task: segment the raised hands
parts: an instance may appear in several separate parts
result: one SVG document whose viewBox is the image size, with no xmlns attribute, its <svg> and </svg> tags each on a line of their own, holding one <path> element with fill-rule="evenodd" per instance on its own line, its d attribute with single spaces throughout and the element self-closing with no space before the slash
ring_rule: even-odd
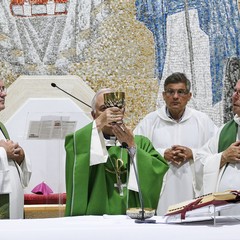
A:
<svg viewBox="0 0 240 240">
<path fill-rule="evenodd" d="M 112 126 L 112 130 L 114 134 L 117 138 L 120 143 L 122 144 L 123 142 L 127 143 L 128 147 L 131 147 L 135 146 L 134 140 L 134 136 L 132 130 L 125 125 L 124 123 L 120 124 L 117 123 Z"/>
<path fill-rule="evenodd" d="M 101 114 L 95 119 L 97 127 L 100 130 L 102 130 L 104 126 L 110 127 L 116 123 L 121 124 L 123 121 L 124 113 L 124 109 L 121 109 L 117 107 L 109 107 L 111 108 L 106 108 L 105 111 L 101 112 Z"/>
<path fill-rule="evenodd" d="M 111 129 L 111 133 L 115 135 L 120 143 L 122 144 L 123 142 L 127 143 L 129 147 L 135 146 L 134 145 L 134 138 L 132 130 L 127 127 L 123 122 L 124 114 L 124 108 L 112 107 L 104 109 L 104 111 L 99 112 L 100 114 L 95 119 L 98 130 L 103 130 L 103 132 L 108 133 L 110 132 L 106 129 Z"/>
</svg>

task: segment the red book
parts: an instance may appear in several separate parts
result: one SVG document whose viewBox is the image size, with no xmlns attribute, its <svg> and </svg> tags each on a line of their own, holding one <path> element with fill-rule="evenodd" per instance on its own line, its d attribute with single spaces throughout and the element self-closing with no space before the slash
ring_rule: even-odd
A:
<svg viewBox="0 0 240 240">
<path fill-rule="evenodd" d="M 164 215 L 167 216 L 181 214 L 181 219 L 185 219 L 185 216 L 187 212 L 207 206 L 211 205 L 218 206 L 225 205 L 231 203 L 236 203 L 240 201 L 240 191 L 236 190 L 228 190 L 230 191 L 212 193 L 187 201 L 182 202 L 174 205 L 169 206 L 167 213 Z"/>
</svg>

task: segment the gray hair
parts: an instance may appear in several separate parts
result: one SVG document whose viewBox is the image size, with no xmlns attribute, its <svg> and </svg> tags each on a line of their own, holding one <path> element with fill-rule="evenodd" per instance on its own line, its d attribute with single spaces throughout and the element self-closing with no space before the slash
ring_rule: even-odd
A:
<svg viewBox="0 0 240 240">
<path fill-rule="evenodd" d="M 93 112 L 95 113 L 96 111 L 96 100 L 99 95 L 103 93 L 112 92 L 114 92 L 114 90 L 110 88 L 104 88 L 99 90 L 98 90 L 94 96 L 91 102 L 91 107 Z"/>
<path fill-rule="evenodd" d="M 164 83 L 164 90 L 166 90 L 167 85 L 171 84 L 180 83 L 184 83 L 186 86 L 188 92 L 190 92 L 191 88 L 191 83 L 184 73 L 178 72 L 176 72 L 167 77 Z"/>
</svg>

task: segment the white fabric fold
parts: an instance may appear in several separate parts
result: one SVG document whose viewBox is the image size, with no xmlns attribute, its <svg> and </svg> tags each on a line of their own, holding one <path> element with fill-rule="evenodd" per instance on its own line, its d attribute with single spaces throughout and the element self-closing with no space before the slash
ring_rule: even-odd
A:
<svg viewBox="0 0 240 240">
<path fill-rule="evenodd" d="M 240 127 L 240 117 L 237 115 L 234 116 L 234 120 Z"/>
<path fill-rule="evenodd" d="M 107 162 L 108 154 L 104 140 L 104 138 L 102 132 L 97 129 L 95 120 L 94 122 L 93 120 L 93 124 L 91 140 L 90 157 L 90 166 L 96 165 L 101 163 L 105 163 Z"/>
<path fill-rule="evenodd" d="M 105 140 L 102 131 L 98 131 L 96 126 L 96 122 L 94 121 L 93 120 L 93 124 L 91 140 L 90 159 L 90 166 L 97 165 L 97 164 L 106 163 L 108 158 L 108 152 L 106 148 L 106 142 L 111 145 L 113 145 L 113 141 L 111 140 Z M 136 179 L 136 176 L 132 165 L 131 163 L 130 168 L 128 184 L 128 189 L 138 192 L 138 187 Z M 120 146 L 120 144 L 118 141 L 114 141 L 114 142 L 116 146 Z M 134 157 L 135 167 L 136 165 L 136 153 Z"/>
<path fill-rule="evenodd" d="M 137 177 L 135 173 L 133 164 L 131 162 L 130 167 L 129 175 L 128 184 L 128 189 L 136 192 L 139 192 L 137 180 Z M 137 166 L 136 164 L 137 160 L 137 151 L 136 153 L 133 160 L 134 161 L 134 165 Z M 136 172 L 138 176 L 138 174 L 137 167 L 136 168 Z"/>
<path fill-rule="evenodd" d="M 9 193 L 11 192 L 10 175 L 10 170 L 9 168 L 7 155 L 5 149 L 2 147 L 0 147 L 0 193 Z"/>
</svg>

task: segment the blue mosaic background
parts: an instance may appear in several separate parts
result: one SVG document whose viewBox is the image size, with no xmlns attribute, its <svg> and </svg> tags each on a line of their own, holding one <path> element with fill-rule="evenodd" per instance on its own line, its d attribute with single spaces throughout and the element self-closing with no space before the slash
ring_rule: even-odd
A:
<svg viewBox="0 0 240 240">
<path fill-rule="evenodd" d="M 137 15 L 136 15 L 138 20 L 143 22 L 152 32 L 155 40 L 156 58 L 156 74 L 160 82 L 161 81 L 166 55 L 166 21 L 168 16 L 182 11 L 186 11 L 192 9 L 197 9 L 201 29 L 209 36 L 210 55 L 212 86 L 212 104 L 215 104 L 222 100 L 222 93 L 225 63 L 229 57 L 240 57 L 239 40 L 240 42 L 239 29 L 239 23 L 240 21 L 237 1 L 229 0 L 195 0 L 191 1 L 177 0 L 168 1 L 164 0 L 136 0 Z"/>
</svg>

